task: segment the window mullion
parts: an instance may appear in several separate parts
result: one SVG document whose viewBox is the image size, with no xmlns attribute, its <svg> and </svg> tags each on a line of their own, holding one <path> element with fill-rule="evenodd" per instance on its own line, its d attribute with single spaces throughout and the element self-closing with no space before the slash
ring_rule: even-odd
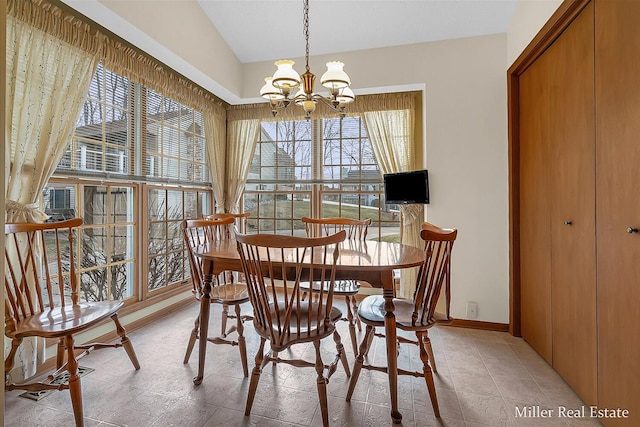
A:
<svg viewBox="0 0 640 427">
<path fill-rule="evenodd" d="M 314 119 L 311 128 L 311 146 L 312 159 L 311 163 L 312 167 L 312 174 L 313 180 L 317 182 L 322 179 L 323 171 L 323 123 L 322 119 Z M 322 184 L 314 183 L 312 185 L 311 204 L 310 208 L 312 217 L 320 217 L 322 208 Z"/>
</svg>

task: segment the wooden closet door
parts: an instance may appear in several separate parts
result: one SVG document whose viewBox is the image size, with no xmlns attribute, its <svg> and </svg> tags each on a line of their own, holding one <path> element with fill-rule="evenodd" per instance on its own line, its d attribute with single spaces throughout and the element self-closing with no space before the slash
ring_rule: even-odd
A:
<svg viewBox="0 0 640 427">
<path fill-rule="evenodd" d="M 521 302 L 521 330 L 523 338 L 548 362 L 552 363 L 551 268 L 549 206 L 549 181 L 548 166 L 550 134 L 549 129 L 550 90 L 549 71 L 553 66 L 552 62 L 543 55 L 524 72 L 519 81 L 520 113 L 520 269 Z"/>
<path fill-rule="evenodd" d="M 597 401 L 596 287 L 595 206 L 594 28 L 594 4 L 589 4 L 545 53 L 551 62 L 550 144 L 549 168 L 551 180 L 549 194 L 551 201 L 551 278 L 553 367 L 588 405 L 595 405 Z"/>
<path fill-rule="evenodd" d="M 598 407 L 629 409 L 632 419 L 602 420 L 608 425 L 640 426 L 640 234 L 626 230 L 640 227 L 640 1 L 598 1 L 596 5 L 596 118 L 597 200 L 597 269 L 598 291 L 597 299 L 598 321 Z"/>
</svg>

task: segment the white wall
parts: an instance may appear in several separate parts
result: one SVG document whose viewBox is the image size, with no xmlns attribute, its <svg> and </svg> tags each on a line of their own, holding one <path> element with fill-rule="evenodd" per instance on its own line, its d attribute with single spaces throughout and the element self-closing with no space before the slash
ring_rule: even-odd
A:
<svg viewBox="0 0 640 427">
<path fill-rule="evenodd" d="M 511 65 L 537 33 L 561 4 L 563 0 L 521 0 L 508 30 L 507 45 L 507 62 L 509 66 Z"/>
<path fill-rule="evenodd" d="M 381 86 L 425 87 L 425 123 L 426 165 L 430 174 L 431 203 L 426 211 L 428 220 L 442 226 L 459 228 L 459 236 L 454 248 L 452 287 L 452 316 L 466 319 L 465 302 L 472 301 L 478 303 L 478 320 L 508 323 L 508 207 L 506 109 L 506 34 L 495 35 L 351 52 L 311 58 L 311 69 L 317 74 L 322 73 L 326 61 L 336 59 L 344 61 L 355 90 L 370 92 Z M 255 96 L 264 75 L 268 75 L 274 67 L 271 62 L 244 64 L 243 97 Z"/>
</svg>

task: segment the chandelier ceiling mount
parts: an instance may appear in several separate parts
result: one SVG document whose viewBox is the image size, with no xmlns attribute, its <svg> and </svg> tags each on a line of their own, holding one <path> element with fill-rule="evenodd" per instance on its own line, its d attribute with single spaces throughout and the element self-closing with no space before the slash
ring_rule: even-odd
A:
<svg viewBox="0 0 640 427">
<path fill-rule="evenodd" d="M 350 87 L 350 78 L 343 69 L 344 63 L 337 61 L 327 62 L 327 70 L 321 77 L 321 85 L 329 90 L 329 96 L 326 97 L 313 92 L 315 76 L 310 70 L 309 63 L 309 0 L 304 0 L 304 16 L 305 58 L 306 64 L 305 71 L 301 76 L 293 69 L 294 61 L 290 60 L 279 60 L 275 62 L 277 69 L 273 76 L 265 77 L 265 82 L 260 91 L 260 96 L 270 101 L 272 115 L 276 116 L 279 108 L 286 108 L 292 103 L 301 106 L 304 110 L 306 119 L 310 117 L 315 110 L 318 102 L 323 102 L 343 118 L 345 114 L 345 106 L 354 100 L 355 96 Z M 292 95 L 294 89 L 299 89 L 296 93 Z"/>
</svg>

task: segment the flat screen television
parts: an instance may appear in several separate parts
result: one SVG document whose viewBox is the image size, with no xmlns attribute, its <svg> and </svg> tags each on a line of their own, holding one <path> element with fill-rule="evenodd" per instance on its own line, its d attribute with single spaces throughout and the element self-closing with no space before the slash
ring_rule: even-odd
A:
<svg viewBox="0 0 640 427">
<path fill-rule="evenodd" d="M 428 204 L 429 200 L 428 170 L 413 171 L 385 174 L 383 175 L 385 204 Z"/>
</svg>

